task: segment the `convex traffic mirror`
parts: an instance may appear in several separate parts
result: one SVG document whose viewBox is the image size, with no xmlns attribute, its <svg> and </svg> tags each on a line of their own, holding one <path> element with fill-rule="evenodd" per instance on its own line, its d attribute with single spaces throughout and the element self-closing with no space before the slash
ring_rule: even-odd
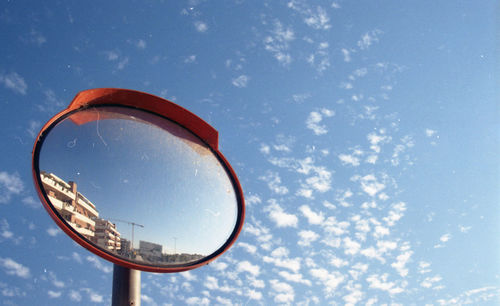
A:
<svg viewBox="0 0 500 306">
<path fill-rule="evenodd" d="M 97 255 L 127 268 L 155 272 L 177 272 L 196 268 L 211 261 L 228 249 L 234 242 L 242 228 L 244 213 L 244 202 L 242 190 L 234 171 L 218 149 L 217 132 L 203 120 L 172 102 L 148 94 L 122 89 L 94 89 L 79 93 L 68 108 L 51 119 L 42 129 L 36 140 L 33 155 L 33 176 L 41 201 L 55 222 L 74 240 Z"/>
</svg>

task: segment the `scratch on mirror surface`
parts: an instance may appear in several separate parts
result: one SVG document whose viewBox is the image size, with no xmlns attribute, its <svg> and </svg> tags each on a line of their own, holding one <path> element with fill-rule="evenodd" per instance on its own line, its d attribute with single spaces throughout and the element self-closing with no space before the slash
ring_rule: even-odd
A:
<svg viewBox="0 0 500 306">
<path fill-rule="evenodd" d="M 215 217 L 218 217 L 220 214 L 220 212 L 215 212 L 209 209 L 205 209 L 205 211 L 209 212 L 211 214 Z"/>
<path fill-rule="evenodd" d="M 107 144 L 104 140 L 102 136 L 100 134 L 99 129 L 99 125 L 100 117 L 99 119 L 100 114 L 98 111 L 97 113 L 96 130 L 96 132 L 99 137 L 105 146 L 107 146 Z"/>
<path fill-rule="evenodd" d="M 67 143 L 67 147 L 70 148 L 74 148 L 76 146 L 77 138 L 76 138 L 72 140 Z"/>
</svg>

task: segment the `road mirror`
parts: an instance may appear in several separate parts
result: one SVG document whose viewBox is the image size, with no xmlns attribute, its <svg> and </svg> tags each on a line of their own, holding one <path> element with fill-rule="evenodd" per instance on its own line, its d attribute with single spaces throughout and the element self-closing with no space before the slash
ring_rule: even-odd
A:
<svg viewBox="0 0 500 306">
<path fill-rule="evenodd" d="M 241 230 L 244 216 L 244 201 L 241 187 L 233 170 L 217 147 L 217 132 L 205 122 L 188 111 L 171 102 L 148 94 L 122 89 L 95 89 L 80 93 L 67 108 L 49 121 L 42 129 L 35 143 L 33 154 L 33 176 L 41 201 L 56 223 L 74 240 L 97 255 L 127 268 L 155 272 L 177 272 L 192 269 L 210 262 L 229 248 L 234 242 Z"/>
</svg>

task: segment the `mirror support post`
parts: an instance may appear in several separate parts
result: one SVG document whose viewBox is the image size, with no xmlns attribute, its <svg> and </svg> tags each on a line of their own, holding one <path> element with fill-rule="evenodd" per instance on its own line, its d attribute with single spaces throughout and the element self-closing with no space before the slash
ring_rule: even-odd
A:
<svg viewBox="0 0 500 306">
<path fill-rule="evenodd" d="M 141 300 L 141 275 L 139 270 L 130 269 L 114 264 L 113 273 L 112 303 L 112 306 L 140 306 Z"/>
</svg>

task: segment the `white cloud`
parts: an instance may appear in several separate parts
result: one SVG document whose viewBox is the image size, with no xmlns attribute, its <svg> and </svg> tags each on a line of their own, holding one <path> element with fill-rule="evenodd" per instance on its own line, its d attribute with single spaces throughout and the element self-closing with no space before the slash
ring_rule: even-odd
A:
<svg viewBox="0 0 500 306">
<path fill-rule="evenodd" d="M 345 254 L 350 255 L 354 255 L 358 253 L 360 249 L 361 245 L 357 242 L 353 240 L 349 237 L 345 237 L 343 240 L 344 250 Z"/>
<path fill-rule="evenodd" d="M 261 144 L 259 151 L 264 154 L 269 154 L 270 152 L 270 146 L 266 144 Z"/>
<path fill-rule="evenodd" d="M 386 260 L 382 257 L 383 253 L 380 249 L 377 249 L 372 246 L 369 247 L 360 251 L 360 253 L 368 258 L 376 259 L 380 261 L 381 263 L 385 263 Z"/>
<path fill-rule="evenodd" d="M 251 289 L 252 290 L 248 290 L 245 292 L 245 296 L 248 296 L 249 299 L 257 300 L 261 300 L 262 298 L 262 293 Z"/>
<path fill-rule="evenodd" d="M 335 217 L 333 216 L 329 216 L 323 223 L 323 227 L 326 232 L 331 233 L 337 236 L 341 236 L 347 232 L 347 229 L 350 225 L 350 223 L 346 221 L 340 221 L 342 222 L 337 221 Z"/>
<path fill-rule="evenodd" d="M 190 271 L 183 271 L 185 272 L 181 272 L 180 275 L 184 277 L 187 281 L 195 281 L 197 278 L 195 274 L 194 274 Z"/>
<path fill-rule="evenodd" d="M 90 255 L 86 257 L 86 260 L 93 264 L 94 267 L 101 271 L 105 273 L 111 273 L 112 271 L 112 267 L 108 262 L 104 263 L 94 255 Z"/>
<path fill-rule="evenodd" d="M 214 290 L 219 289 L 218 280 L 218 279 L 212 276 L 207 276 L 204 285 L 206 287 L 210 290 Z"/>
<path fill-rule="evenodd" d="M 304 23 L 314 29 L 318 30 L 322 29 L 323 30 L 327 30 L 331 27 L 330 22 L 329 24 L 330 19 L 326 12 L 322 7 L 318 6 L 314 9 L 309 6 L 306 2 L 291 1 L 287 3 L 288 7 L 296 11 L 301 14 L 304 18 Z"/>
<path fill-rule="evenodd" d="M 307 13 L 308 16 L 304 19 L 304 22 L 309 26 L 315 29 L 321 29 L 326 30 L 330 28 L 331 26 L 329 23 L 330 20 L 324 9 L 320 7 L 317 7 L 316 11 L 310 10 Z"/>
<path fill-rule="evenodd" d="M 344 302 L 345 300 L 347 306 L 357 305 L 356 304 L 363 299 L 364 295 L 362 291 L 360 290 L 361 288 L 361 284 L 356 284 L 348 283 L 345 287 L 345 289 L 350 293 L 344 296 L 343 297 Z"/>
<path fill-rule="evenodd" d="M 406 211 L 406 204 L 403 202 L 399 202 L 394 204 L 393 204 L 390 211 L 389 210 L 388 216 L 383 218 L 383 219 L 387 224 L 389 226 L 394 226 L 397 221 L 401 219 L 404 215 L 404 211 Z"/>
<path fill-rule="evenodd" d="M 240 272 L 246 272 L 254 276 L 258 276 L 260 273 L 260 268 L 258 265 L 254 265 L 248 261 L 242 261 L 238 263 L 237 267 L 237 271 Z"/>
<path fill-rule="evenodd" d="M 58 298 L 63 294 L 59 291 L 57 292 L 50 290 L 47 292 L 50 298 Z"/>
<path fill-rule="evenodd" d="M 305 94 L 293 94 L 292 96 L 292 100 L 297 103 L 302 103 L 311 97 L 312 96 L 308 93 L 303 93 Z"/>
<path fill-rule="evenodd" d="M 199 21 L 198 21 L 194 23 L 195 27 L 198 32 L 203 33 L 207 31 L 208 29 L 208 27 L 206 23 Z"/>
<path fill-rule="evenodd" d="M 328 131 L 325 125 L 320 124 L 323 119 L 323 116 L 330 117 L 334 115 L 333 111 L 326 109 L 324 109 L 320 112 L 316 111 L 312 111 L 309 115 L 306 121 L 306 127 L 314 132 L 315 135 L 322 135 L 327 133 Z"/>
<path fill-rule="evenodd" d="M 224 271 L 228 266 L 228 264 L 216 260 L 210 264 L 211 267 L 218 271 Z"/>
<path fill-rule="evenodd" d="M 359 158 L 353 155 L 344 154 L 340 154 L 338 157 L 344 165 L 347 164 L 349 164 L 353 166 L 358 166 L 360 165 L 360 161 Z"/>
<path fill-rule="evenodd" d="M 232 84 L 236 87 L 241 88 L 247 87 L 247 85 L 250 79 L 247 75 L 240 75 L 240 76 L 232 80 Z"/>
<path fill-rule="evenodd" d="M 392 263 L 391 266 L 397 270 L 399 274 L 403 277 L 407 276 L 408 272 L 408 270 L 406 267 L 406 265 L 413 253 L 412 251 L 405 251 L 398 256 L 397 255 L 396 262 Z"/>
<path fill-rule="evenodd" d="M 331 189 L 331 172 L 324 167 L 320 166 L 311 166 L 310 170 L 306 170 L 308 171 L 303 173 L 307 175 L 310 171 L 316 174 L 310 176 L 305 180 L 305 184 L 302 184 L 302 188 L 307 189 L 312 189 L 319 192 L 323 193 Z"/>
<path fill-rule="evenodd" d="M 47 232 L 50 236 L 55 237 L 59 234 L 63 233 L 62 232 L 59 228 L 53 227 L 51 227 L 47 229 Z"/>
<path fill-rule="evenodd" d="M 29 135 L 33 138 L 35 138 L 36 137 L 39 130 L 41 126 L 41 123 L 38 121 L 30 120 L 29 122 L 29 126 L 26 130 Z"/>
<path fill-rule="evenodd" d="M 145 49 L 147 45 L 145 40 L 141 39 L 140 38 L 137 42 L 136 47 L 137 45 L 137 48 L 141 49 Z"/>
<path fill-rule="evenodd" d="M 396 287 L 396 283 L 394 282 L 389 282 L 388 279 L 388 275 L 389 274 L 385 273 L 383 275 L 373 274 L 367 277 L 366 279 L 369 284 L 370 289 L 371 288 L 378 289 L 380 290 L 389 292 L 391 294 L 396 294 L 400 293 L 404 290 L 400 287 Z"/>
<path fill-rule="evenodd" d="M 324 220 L 323 212 L 317 213 L 311 210 L 311 208 L 307 205 L 301 205 L 303 206 L 299 207 L 300 212 L 307 218 L 309 223 L 317 225 L 322 223 Z"/>
<path fill-rule="evenodd" d="M 332 256 L 329 261 L 329 263 L 333 266 L 337 268 L 340 268 L 349 264 L 349 262 L 341 258 L 337 257 L 333 255 Z"/>
<path fill-rule="evenodd" d="M 377 162 L 378 158 L 378 156 L 376 155 L 371 155 L 367 157 L 365 161 L 367 163 L 371 164 L 375 164 Z"/>
<path fill-rule="evenodd" d="M 256 253 L 257 247 L 253 245 L 243 242 L 239 242 L 238 245 L 239 246 L 245 249 L 248 253 L 253 254 L 255 254 Z"/>
<path fill-rule="evenodd" d="M 311 283 L 310 281 L 303 278 L 302 274 L 298 273 L 291 273 L 287 271 L 280 271 L 278 274 L 285 279 L 290 282 L 292 282 L 301 283 L 311 287 Z"/>
<path fill-rule="evenodd" d="M 439 240 L 444 243 L 445 242 L 449 241 L 451 237 L 451 234 L 447 233 L 449 234 L 445 234 L 441 236 Z"/>
<path fill-rule="evenodd" d="M 199 306 L 204 305 L 210 305 L 210 301 L 208 298 L 204 297 L 200 298 L 201 297 L 190 297 L 185 300 L 187 305 L 195 305 Z"/>
<path fill-rule="evenodd" d="M 51 271 L 48 272 L 48 277 L 54 286 L 58 288 L 63 288 L 65 287 L 65 283 L 62 281 L 58 280 L 55 273 Z"/>
<path fill-rule="evenodd" d="M 269 189 L 273 192 L 280 195 L 283 195 L 288 193 L 288 188 L 285 186 L 281 185 L 281 179 L 278 173 L 269 171 L 265 176 L 262 176 L 258 178 L 266 182 L 267 182 Z"/>
<path fill-rule="evenodd" d="M 344 48 L 342 48 L 341 51 L 343 55 L 344 61 L 346 62 L 350 62 L 351 60 L 351 56 L 350 51 Z"/>
<path fill-rule="evenodd" d="M 82 288 L 81 290 L 89 294 L 90 301 L 96 303 L 102 303 L 104 299 L 103 296 L 97 293 L 92 289 L 90 288 Z"/>
<path fill-rule="evenodd" d="M 480 288 L 467 290 L 452 298 L 446 299 L 438 299 L 437 302 L 440 305 L 466 305 L 464 304 L 472 305 L 476 305 L 491 304 L 489 303 L 485 303 L 491 301 L 493 306 L 500 296 L 500 289 L 496 286 L 487 286 Z"/>
<path fill-rule="evenodd" d="M 21 37 L 21 40 L 26 43 L 34 44 L 40 46 L 42 46 L 47 40 L 45 36 L 41 33 L 33 29 L 32 29 L 28 35 Z"/>
<path fill-rule="evenodd" d="M 81 257 L 78 253 L 74 252 L 72 254 L 72 258 L 77 262 L 81 264 L 83 261 Z"/>
<path fill-rule="evenodd" d="M 17 262 L 10 258 L 1 258 L 0 256 L 0 266 L 4 268 L 5 272 L 10 275 L 15 275 L 22 278 L 28 278 L 31 276 L 30 273 L 30 269 L 27 267 Z"/>
<path fill-rule="evenodd" d="M 376 29 L 362 35 L 361 39 L 357 42 L 358 47 L 362 50 L 368 49 L 372 44 L 379 41 L 378 37 L 381 33 L 382 35 L 382 31 Z"/>
<path fill-rule="evenodd" d="M 426 288 L 430 288 L 436 283 L 442 280 L 442 277 L 438 275 L 431 277 L 427 277 L 419 284 L 423 287 Z"/>
<path fill-rule="evenodd" d="M 147 295 L 143 294 L 141 294 L 141 301 L 146 303 L 150 305 L 157 305 L 153 298 Z"/>
<path fill-rule="evenodd" d="M 277 21 L 271 35 L 267 36 L 264 40 L 264 45 L 266 50 L 272 53 L 277 60 L 282 64 L 286 66 L 290 64 L 292 60 L 291 56 L 288 52 L 289 47 L 289 43 L 295 39 L 293 30 L 290 28 L 285 29 L 281 23 Z"/>
<path fill-rule="evenodd" d="M 461 233 L 468 233 L 472 227 L 473 226 L 467 226 L 459 225 L 459 229 Z"/>
<path fill-rule="evenodd" d="M 233 305 L 232 301 L 230 299 L 221 297 L 219 296 L 218 295 L 215 299 L 217 303 L 217 305 L 225 305 L 229 306 Z"/>
<path fill-rule="evenodd" d="M 129 62 L 129 58 L 127 57 L 122 58 L 118 63 L 117 68 L 119 70 L 123 70 L 128 63 Z"/>
<path fill-rule="evenodd" d="M 6 74 L 0 73 L 0 84 L 2 84 L 7 88 L 14 91 L 15 92 L 22 95 L 26 95 L 28 87 L 23 77 L 22 77 L 16 72 L 12 72 L 8 74 Z"/>
<path fill-rule="evenodd" d="M 375 230 L 373 234 L 374 237 L 378 239 L 382 238 L 382 237 L 390 234 L 390 232 L 388 228 L 380 225 L 376 225 L 378 226 L 375 226 Z"/>
<path fill-rule="evenodd" d="M 421 261 L 419 263 L 419 273 L 422 274 L 428 273 L 432 271 L 430 268 L 430 264 L 431 265 L 429 262 Z"/>
<path fill-rule="evenodd" d="M 245 204 L 250 205 L 258 204 L 262 203 L 262 202 L 261 198 L 257 195 L 250 195 L 245 197 Z"/>
<path fill-rule="evenodd" d="M 265 211 L 269 213 L 269 218 L 279 227 L 296 227 L 298 222 L 298 217 L 293 214 L 286 213 L 281 206 L 274 201 L 272 201 L 270 205 L 266 207 Z"/>
<path fill-rule="evenodd" d="M 119 57 L 118 53 L 115 51 L 105 51 L 104 53 L 106 56 L 108 61 L 114 61 L 118 59 Z"/>
<path fill-rule="evenodd" d="M 122 70 L 126 67 L 129 62 L 129 57 L 123 56 L 120 55 L 119 52 L 115 51 L 105 51 L 103 52 L 106 57 L 108 61 L 117 61 L 117 64 L 116 69 L 118 70 Z"/>
<path fill-rule="evenodd" d="M 289 304 L 294 301 L 295 296 L 294 292 L 293 287 L 286 283 L 275 279 L 273 279 L 269 281 L 269 282 L 273 290 L 275 295 L 274 300 L 277 303 L 285 303 Z"/>
<path fill-rule="evenodd" d="M 287 248 L 283 247 L 279 247 L 272 251 L 271 256 L 276 257 L 287 257 L 289 254 L 289 250 Z"/>
<path fill-rule="evenodd" d="M 431 137 L 438 132 L 436 131 L 431 129 L 427 129 L 426 128 L 425 133 L 427 137 Z"/>
<path fill-rule="evenodd" d="M 309 246 L 311 242 L 312 242 L 316 241 L 319 237 L 319 236 L 316 232 L 309 230 L 303 230 L 298 233 L 300 240 L 298 241 L 298 245 L 303 246 Z"/>
<path fill-rule="evenodd" d="M 362 177 L 356 176 L 355 176 L 351 179 L 354 181 L 358 181 L 359 179 L 361 186 L 361 188 L 364 192 L 373 197 L 379 192 L 385 188 L 384 184 L 378 181 L 374 174 L 369 174 Z"/>
<path fill-rule="evenodd" d="M 194 63 L 196 61 L 196 57 L 198 56 L 194 55 L 188 55 L 190 56 L 186 56 L 184 60 L 184 63 Z"/>
<path fill-rule="evenodd" d="M 391 138 L 385 135 L 384 136 L 383 129 L 380 134 L 375 133 L 371 133 L 366 136 L 371 144 L 370 148 L 376 153 L 380 153 L 381 149 L 379 144 L 384 143 L 391 141 Z"/>
<path fill-rule="evenodd" d="M 70 300 L 74 302 L 81 302 L 82 298 L 81 294 L 77 291 L 73 290 L 70 290 L 69 295 Z"/>
<path fill-rule="evenodd" d="M 316 69 L 318 73 L 321 73 L 327 69 L 330 65 L 329 53 L 328 53 L 326 49 L 328 48 L 328 43 L 324 42 L 320 43 L 316 51 L 307 58 L 307 62 L 311 65 Z"/>
<path fill-rule="evenodd" d="M 345 279 L 345 277 L 337 271 L 331 272 L 331 273 L 327 270 L 323 268 L 314 268 L 309 271 L 312 276 L 317 279 L 321 281 L 321 282 L 325 287 L 325 292 L 329 295 L 333 294 L 336 290 L 339 284 L 341 284 Z"/>
<path fill-rule="evenodd" d="M 14 235 L 13 232 L 10 231 L 10 226 L 7 220 L 5 219 L 1 219 L 0 222 L 0 237 L 6 239 L 14 239 Z M 1 243 L 1 239 L 0 241 Z"/>
<path fill-rule="evenodd" d="M 269 263 L 273 263 L 275 266 L 288 269 L 296 273 L 300 270 L 301 262 L 300 258 L 288 258 L 288 250 L 283 247 L 279 247 L 272 252 L 270 256 L 264 256 L 263 258 L 264 262 Z"/>
</svg>

